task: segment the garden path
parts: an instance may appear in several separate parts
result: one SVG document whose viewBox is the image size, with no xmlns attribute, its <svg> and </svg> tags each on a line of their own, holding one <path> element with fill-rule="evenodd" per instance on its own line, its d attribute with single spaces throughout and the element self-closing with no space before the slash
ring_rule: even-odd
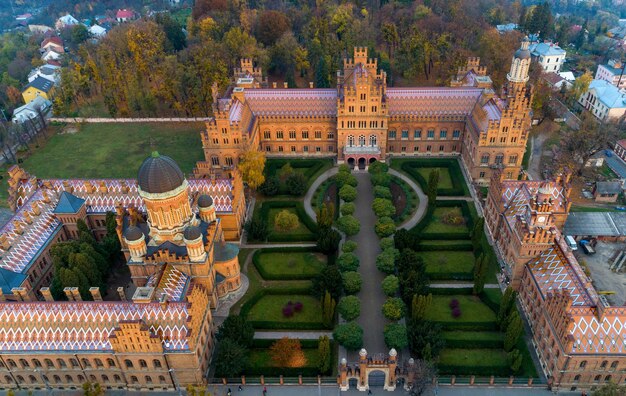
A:
<svg viewBox="0 0 626 396">
<path fill-rule="evenodd" d="M 409 230 L 416 226 L 425 214 L 428 204 L 428 198 L 419 185 L 410 178 L 402 173 L 395 170 L 389 167 L 389 174 L 390 174 L 399 178 L 406 182 L 417 194 L 419 202 L 417 209 L 410 218 L 398 226 L 398 228 L 403 228 Z"/>
<path fill-rule="evenodd" d="M 273 339 L 271 340 L 279 339 L 285 337 L 302 339 L 309 340 L 317 340 L 321 336 L 327 336 L 331 339 L 333 338 L 332 331 L 256 331 L 254 335 L 254 339 Z"/>
<path fill-rule="evenodd" d="M 305 211 L 313 221 L 316 221 L 316 213 L 312 206 L 312 198 L 314 194 L 318 188 L 324 181 L 338 173 L 338 167 L 334 167 L 329 169 L 320 175 L 312 184 L 305 195 L 304 200 L 304 205 Z"/>
<path fill-rule="evenodd" d="M 472 283 L 465 282 L 463 283 L 431 283 L 429 286 L 432 288 L 473 288 L 474 284 Z M 501 288 L 499 284 L 486 284 L 485 283 L 484 288 L 489 289 L 499 289 Z"/>
<path fill-rule="evenodd" d="M 360 266 L 359 270 L 363 281 L 361 290 L 358 296 L 361 302 L 361 314 L 357 321 L 364 331 L 363 343 L 370 355 L 389 352 L 384 342 L 383 332 L 384 326 L 387 321 L 382 314 L 382 306 L 385 301 L 385 296 L 382 290 L 381 283 L 385 276 L 376 267 L 376 257 L 380 252 L 379 239 L 375 232 L 374 228 L 376 217 L 371 207 L 374 198 L 372 184 L 368 173 L 358 171 L 354 173 L 358 181 L 355 217 L 359 220 L 361 226 L 358 234 L 351 238 L 358 244 L 355 253 L 360 258 Z M 348 362 L 358 361 L 358 351 L 351 351 L 348 355 Z"/>
</svg>

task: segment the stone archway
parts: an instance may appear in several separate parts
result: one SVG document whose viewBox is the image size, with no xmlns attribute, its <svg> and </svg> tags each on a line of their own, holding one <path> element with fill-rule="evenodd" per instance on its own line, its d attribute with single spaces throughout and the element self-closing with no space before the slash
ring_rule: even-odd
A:
<svg viewBox="0 0 626 396">
<path fill-rule="evenodd" d="M 350 168 L 350 169 L 354 169 L 355 168 L 355 164 L 356 162 L 354 158 L 351 157 L 347 159 L 347 163 Z"/>
<path fill-rule="evenodd" d="M 392 348 L 387 355 L 382 354 L 374 356 L 368 356 L 367 352 L 364 348 L 359 351 L 359 363 L 355 365 L 354 370 L 349 366 L 346 359 L 342 357 L 339 369 L 340 376 L 339 380 L 340 390 L 346 391 L 355 385 L 353 380 L 357 380 L 356 389 L 360 391 L 366 391 L 373 387 L 381 387 L 387 391 L 394 391 L 396 388 L 396 384 L 398 363 L 396 350 Z"/>
<path fill-rule="evenodd" d="M 370 157 L 368 162 L 369 164 L 370 165 L 378 160 L 375 159 L 377 158 L 372 157 Z"/>
<path fill-rule="evenodd" d="M 365 170 L 366 166 L 367 166 L 367 162 L 366 158 L 362 157 L 361 156 L 358 160 L 358 169 L 361 170 Z"/>
<path fill-rule="evenodd" d="M 387 373 L 381 370 L 377 369 L 372 369 L 374 370 L 369 371 L 367 384 L 369 388 L 376 387 L 384 387 L 387 381 Z"/>
</svg>

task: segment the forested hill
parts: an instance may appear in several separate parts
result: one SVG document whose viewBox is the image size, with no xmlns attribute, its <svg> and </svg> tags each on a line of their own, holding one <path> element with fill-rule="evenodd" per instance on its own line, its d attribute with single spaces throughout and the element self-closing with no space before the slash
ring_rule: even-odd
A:
<svg viewBox="0 0 626 396">
<path fill-rule="evenodd" d="M 515 31 L 501 36 L 494 28 L 496 23 L 518 22 L 522 8 L 519 2 L 504 0 L 426 0 L 410 1 L 268 0 L 264 1 L 222 0 L 197 0 L 185 27 L 186 35 L 181 33 L 181 26 L 166 14 L 158 14 L 156 19 L 145 19 L 116 27 L 98 44 L 85 42 L 68 67 L 64 69 L 63 83 L 55 102 L 57 113 L 74 114 L 81 108 L 97 108 L 116 116 L 154 115 L 197 116 L 210 115 L 211 86 L 215 80 L 223 88 L 233 68 L 241 57 L 251 58 L 269 74 L 271 81 L 288 81 L 290 86 L 307 86 L 310 80 L 319 88 L 335 85 L 335 73 L 344 57 L 351 54 L 354 46 L 369 46 L 371 56 L 379 58 L 379 66 L 387 71 L 390 86 L 425 85 L 447 85 L 451 77 L 468 56 L 480 56 L 497 86 L 502 84 L 510 63 L 511 55 L 519 45 L 522 33 Z"/>
</svg>

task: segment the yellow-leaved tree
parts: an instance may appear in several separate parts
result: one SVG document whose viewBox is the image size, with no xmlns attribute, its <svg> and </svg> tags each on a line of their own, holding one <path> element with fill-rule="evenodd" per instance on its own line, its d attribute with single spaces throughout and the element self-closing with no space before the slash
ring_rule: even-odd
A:
<svg viewBox="0 0 626 396">
<path fill-rule="evenodd" d="M 301 344 L 299 339 L 291 339 L 287 337 L 284 337 L 270 346 L 270 356 L 275 367 L 286 367 L 293 368 L 302 367 L 307 364 L 307 360 L 301 348 Z"/>
<path fill-rule="evenodd" d="M 266 159 L 265 153 L 252 148 L 244 152 L 238 165 L 238 168 L 241 173 L 243 181 L 248 184 L 251 189 L 256 190 L 265 180 L 264 171 Z"/>
</svg>

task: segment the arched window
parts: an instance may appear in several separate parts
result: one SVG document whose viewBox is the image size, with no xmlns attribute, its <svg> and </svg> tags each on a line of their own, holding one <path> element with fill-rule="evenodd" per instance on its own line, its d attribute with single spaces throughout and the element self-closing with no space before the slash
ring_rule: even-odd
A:
<svg viewBox="0 0 626 396">
<path fill-rule="evenodd" d="M 108 366 L 111 367 L 115 367 L 115 363 L 113 359 L 109 358 L 108 357 L 107 362 Z"/>
<path fill-rule="evenodd" d="M 136 376 L 131 376 L 131 383 L 133 383 L 133 384 L 138 382 L 138 380 Z"/>
<path fill-rule="evenodd" d="M 7 375 L 5 375 L 5 382 L 8 383 L 12 383 L 13 381 L 11 377 Z"/>
<path fill-rule="evenodd" d="M 60 367 L 67 367 L 67 366 L 66 362 L 62 359 L 57 359 L 57 362 Z"/>
<path fill-rule="evenodd" d="M 24 359 L 20 359 L 20 363 L 23 368 L 27 368 L 30 367 L 29 362 Z"/>
<path fill-rule="evenodd" d="M 91 364 L 89 360 L 85 358 L 83 358 L 82 361 L 84 367 L 91 367 Z"/>
<path fill-rule="evenodd" d="M 145 360 L 141 359 L 140 358 L 139 363 L 141 368 L 147 368 L 147 364 Z"/>
<path fill-rule="evenodd" d="M 152 384 L 152 380 L 151 376 L 145 376 L 145 379 L 146 383 L 150 384 L 151 382 Z"/>
<path fill-rule="evenodd" d="M 599 382 L 601 379 L 601 375 L 596 375 L 598 376 L 595 376 L 594 380 L 595 382 Z"/>
<path fill-rule="evenodd" d="M 353 147 L 354 145 L 354 137 L 353 135 L 349 135 L 347 139 L 348 143 L 348 147 Z"/>
<path fill-rule="evenodd" d="M 81 384 L 83 384 L 85 382 L 85 378 L 81 375 L 78 375 L 77 378 L 78 378 L 78 382 Z"/>
<path fill-rule="evenodd" d="M 369 142 L 370 142 L 370 146 L 373 147 L 377 146 L 377 136 L 375 135 L 370 135 Z"/>
<path fill-rule="evenodd" d="M 611 365 L 611 369 L 616 369 L 619 363 L 618 361 L 613 361 Z"/>
<path fill-rule="evenodd" d="M 119 375 L 115 374 L 114 377 L 114 381 L 117 382 L 121 382 L 121 377 Z"/>
<path fill-rule="evenodd" d="M 162 375 L 160 375 L 159 378 L 159 382 L 162 384 L 166 383 L 166 380 L 164 376 Z"/>
<path fill-rule="evenodd" d="M 584 369 L 586 366 L 587 362 L 585 361 L 581 361 L 579 367 L 580 369 Z"/>
<path fill-rule="evenodd" d="M 8 366 L 11 367 L 17 367 L 17 365 L 14 360 L 10 359 L 8 359 L 7 362 Z"/>
<path fill-rule="evenodd" d="M 364 135 L 359 135 L 359 146 L 362 147 L 366 145 L 366 140 Z"/>
<path fill-rule="evenodd" d="M 154 367 L 157 368 L 161 368 L 162 366 L 160 361 L 156 359 L 154 359 L 153 362 Z"/>
<path fill-rule="evenodd" d="M 96 359 L 95 357 L 94 362 L 97 368 L 98 367 L 103 367 L 103 364 L 101 359 L 97 358 Z"/>
<path fill-rule="evenodd" d="M 107 375 L 102 375 L 101 377 L 103 382 L 109 382 L 109 379 Z"/>
<path fill-rule="evenodd" d="M 603 369 L 605 369 L 608 364 L 608 360 L 607 362 L 606 360 L 602 362 L 600 367 Z"/>
<path fill-rule="evenodd" d="M 78 367 L 79 365 L 78 361 L 75 359 L 70 359 L 70 363 L 72 367 Z"/>
<path fill-rule="evenodd" d="M 607 375 L 605 378 L 605 382 L 607 382 L 611 381 L 612 377 L 612 375 Z"/>
<path fill-rule="evenodd" d="M 133 364 L 132 361 L 131 361 L 127 359 L 126 358 L 125 363 L 126 367 L 129 368 L 133 368 Z"/>
<path fill-rule="evenodd" d="M 56 375 L 54 375 L 53 378 L 54 382 L 57 384 L 61 382 L 61 380 L 60 376 Z"/>
<path fill-rule="evenodd" d="M 48 368 L 54 367 L 54 365 L 51 359 L 45 359 L 45 363 Z"/>
<path fill-rule="evenodd" d="M 69 383 L 73 382 L 73 378 L 69 375 L 65 375 L 65 379 L 67 383 Z"/>
<path fill-rule="evenodd" d="M 219 157 L 217 156 L 212 156 L 211 159 L 211 164 L 214 166 L 219 166 L 220 164 Z"/>
<path fill-rule="evenodd" d="M 35 376 L 31 375 L 29 375 L 29 379 L 31 383 L 36 383 L 36 381 L 37 381 Z"/>
<path fill-rule="evenodd" d="M 225 160 L 227 166 L 232 166 L 233 164 L 233 158 L 231 156 L 227 156 L 226 155 Z"/>
<path fill-rule="evenodd" d="M 17 375 L 19 376 L 16 376 L 17 382 L 21 384 L 24 383 L 24 379 L 21 375 Z"/>
<path fill-rule="evenodd" d="M 489 154 L 483 154 L 481 157 L 481 164 L 488 164 L 489 162 L 490 157 Z"/>
<path fill-rule="evenodd" d="M 33 359 L 32 362 L 35 367 L 42 367 L 41 362 L 37 359 Z"/>
<path fill-rule="evenodd" d="M 501 164 L 503 163 L 504 155 L 502 154 L 498 154 L 497 156 L 496 154 L 495 160 L 495 164 Z"/>
<path fill-rule="evenodd" d="M 576 375 L 574 378 L 574 382 L 578 382 L 580 379 L 581 375 Z"/>
</svg>

